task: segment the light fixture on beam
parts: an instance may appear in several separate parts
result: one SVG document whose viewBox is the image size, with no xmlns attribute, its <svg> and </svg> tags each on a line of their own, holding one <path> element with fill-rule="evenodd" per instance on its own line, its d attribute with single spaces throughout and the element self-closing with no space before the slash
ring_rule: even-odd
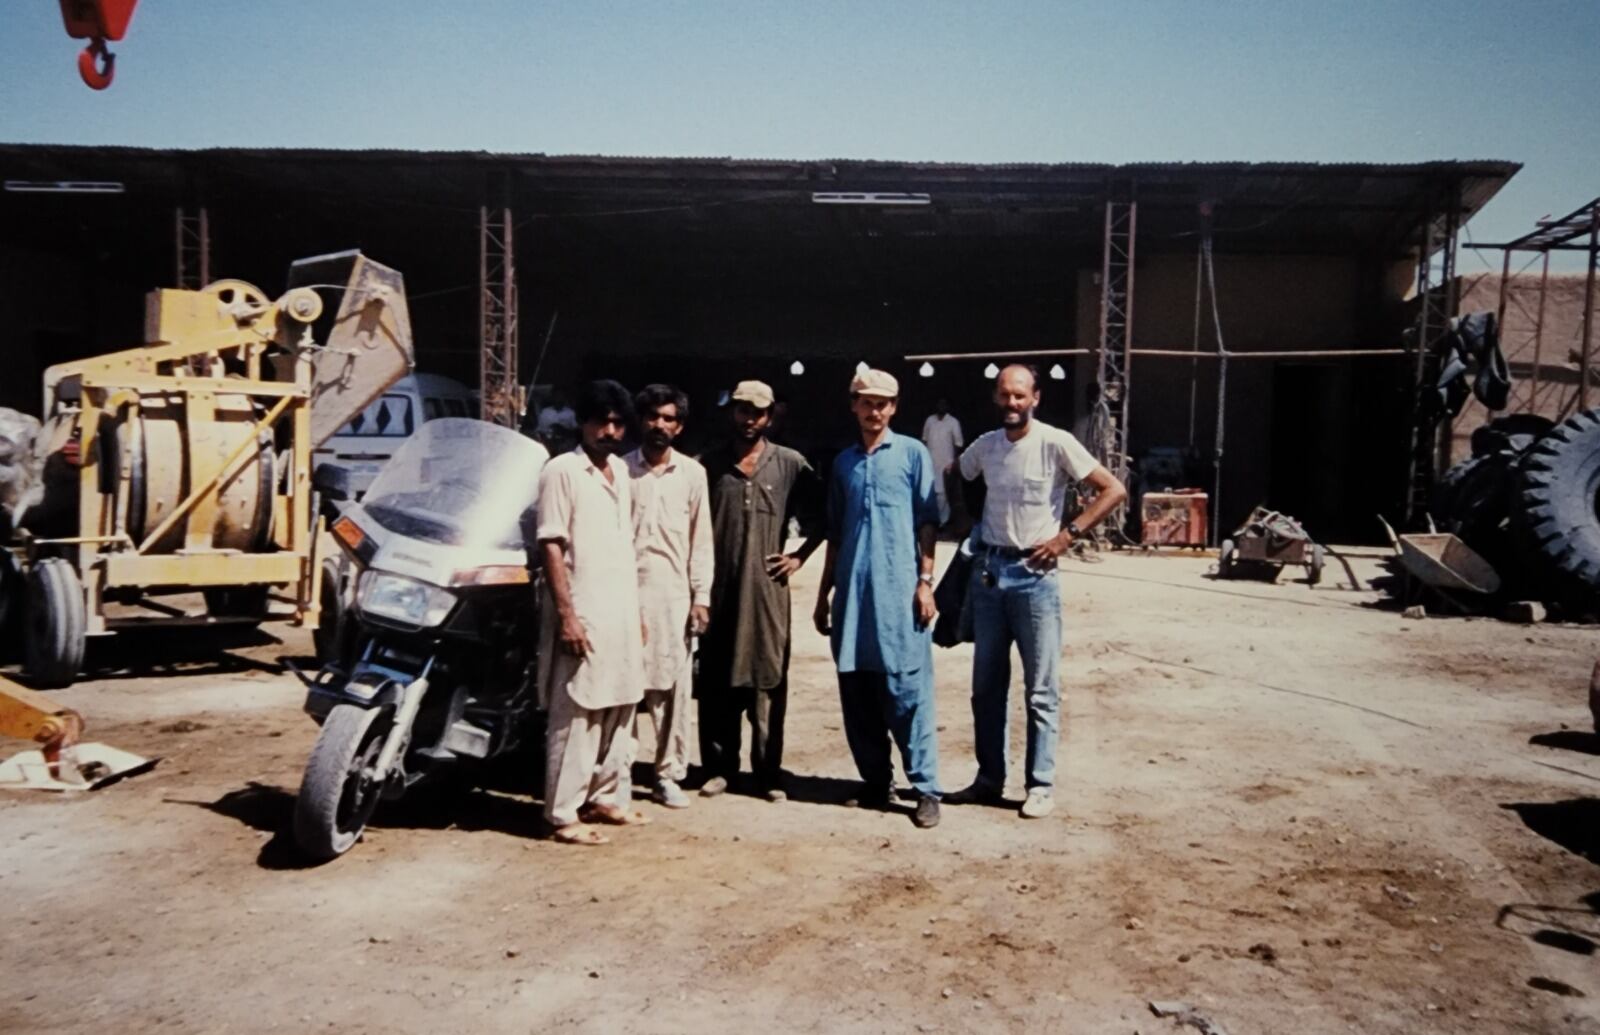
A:
<svg viewBox="0 0 1600 1035">
<path fill-rule="evenodd" d="M 813 192 L 811 196 L 813 203 L 839 205 L 914 206 L 923 206 L 931 204 L 931 195 L 923 193 L 885 192 Z"/>
<path fill-rule="evenodd" d="M 1066 372 L 1062 365 L 1058 363 L 1053 365 L 1048 372 L 1049 377 L 1054 380 L 1065 380 L 1067 376 Z"/>
<path fill-rule="evenodd" d="M 934 368 L 930 362 L 924 361 L 918 369 L 919 376 L 926 378 L 930 378 L 934 376 Z"/>
<path fill-rule="evenodd" d="M 3 183 L 6 192 L 27 193 L 74 193 L 97 194 L 123 194 L 125 189 L 123 183 L 107 181 L 36 181 L 8 180 Z"/>
<path fill-rule="evenodd" d="M 992 379 L 997 377 L 999 373 L 999 367 L 991 361 L 984 369 L 983 374 L 985 378 Z"/>
<path fill-rule="evenodd" d="M 805 367 L 802 361 L 798 360 L 793 361 L 789 368 L 789 373 L 794 376 L 802 376 L 805 372 Z"/>
</svg>

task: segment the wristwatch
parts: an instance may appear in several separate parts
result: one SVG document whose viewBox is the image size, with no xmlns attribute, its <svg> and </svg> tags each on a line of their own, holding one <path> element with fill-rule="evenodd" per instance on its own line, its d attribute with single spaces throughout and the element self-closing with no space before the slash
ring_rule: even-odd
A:
<svg viewBox="0 0 1600 1035">
<path fill-rule="evenodd" d="M 923 573 L 919 575 L 919 582 L 924 583 L 930 586 L 934 586 L 934 576 L 931 574 Z"/>
<path fill-rule="evenodd" d="M 1065 529 L 1073 540 L 1075 541 L 1083 537 L 1084 533 L 1075 521 L 1069 523 Z"/>
</svg>

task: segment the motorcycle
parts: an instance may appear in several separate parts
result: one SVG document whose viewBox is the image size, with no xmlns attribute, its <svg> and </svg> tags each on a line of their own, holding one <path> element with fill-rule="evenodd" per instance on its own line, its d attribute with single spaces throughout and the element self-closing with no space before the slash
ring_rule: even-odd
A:
<svg viewBox="0 0 1600 1035">
<path fill-rule="evenodd" d="M 537 479 L 548 454 L 542 446 L 510 429 L 462 417 L 429 420 L 387 461 L 360 501 L 341 500 L 338 472 L 319 469 L 315 481 L 340 510 L 329 531 L 343 553 L 341 569 L 349 592 L 337 621 L 341 644 L 309 687 L 304 710 L 322 724 L 296 800 L 292 833 L 300 851 L 314 861 L 330 861 L 355 845 L 382 800 L 399 798 L 416 785 L 476 760 L 488 761 L 540 743 L 535 680 L 535 600 L 522 528 L 537 501 Z"/>
</svg>

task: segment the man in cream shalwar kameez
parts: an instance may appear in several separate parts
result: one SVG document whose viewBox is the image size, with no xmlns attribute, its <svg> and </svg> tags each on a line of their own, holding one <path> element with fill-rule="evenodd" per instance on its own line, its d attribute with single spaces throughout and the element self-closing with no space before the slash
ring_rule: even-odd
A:
<svg viewBox="0 0 1600 1035">
<path fill-rule="evenodd" d="M 697 461 L 671 448 L 687 413 L 688 401 L 683 392 L 666 385 L 649 385 L 635 399 L 643 444 L 624 458 L 632 480 L 634 541 L 637 554 L 641 612 L 648 635 L 644 655 L 644 700 L 655 731 L 655 743 L 647 755 L 657 770 L 653 800 L 672 808 L 688 807 L 690 801 L 679 785 L 687 775 L 692 674 L 691 637 L 705 631 L 708 622 L 714 560 L 706 473 Z M 636 750 L 629 753 L 630 768 Z"/>
<path fill-rule="evenodd" d="M 624 824 L 643 821 L 618 794 L 631 739 L 627 727 L 643 694 L 643 649 L 634 547 L 630 481 L 627 465 L 614 454 L 631 418 L 631 401 L 622 385 L 604 381 L 587 386 L 578 408 L 582 439 L 580 448 L 549 460 L 540 477 L 537 534 L 545 565 L 547 593 L 542 610 L 541 689 L 548 708 L 545 814 L 557 840 L 583 844 L 603 844 L 607 839 L 589 823 Z"/>
</svg>

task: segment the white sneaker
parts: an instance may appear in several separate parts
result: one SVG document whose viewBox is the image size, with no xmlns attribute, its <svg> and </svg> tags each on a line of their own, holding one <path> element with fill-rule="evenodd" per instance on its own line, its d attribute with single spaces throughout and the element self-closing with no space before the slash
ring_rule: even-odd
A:
<svg viewBox="0 0 1600 1035">
<path fill-rule="evenodd" d="M 1051 792 L 1047 789 L 1029 789 L 1025 802 L 1021 807 L 1020 812 L 1021 816 L 1027 818 L 1042 818 L 1051 814 L 1054 809 L 1054 801 Z"/>
<path fill-rule="evenodd" d="M 679 809 L 690 807 L 690 799 L 676 782 L 670 779 L 662 778 L 657 784 L 652 794 L 652 800 L 668 808 Z"/>
</svg>

